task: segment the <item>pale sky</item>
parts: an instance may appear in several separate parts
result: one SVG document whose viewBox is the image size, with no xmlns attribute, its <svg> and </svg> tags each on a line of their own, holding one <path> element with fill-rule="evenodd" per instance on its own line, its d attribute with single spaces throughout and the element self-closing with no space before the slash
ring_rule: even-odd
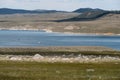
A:
<svg viewBox="0 0 120 80">
<path fill-rule="evenodd" d="M 1 0 L 0 3 L 0 8 L 6 8 L 21 9 L 26 9 L 30 10 L 39 9 L 56 10 L 71 11 L 75 10 L 79 8 L 89 8 L 87 7 L 92 8 L 99 8 L 107 10 L 120 10 L 120 0 Z"/>
</svg>

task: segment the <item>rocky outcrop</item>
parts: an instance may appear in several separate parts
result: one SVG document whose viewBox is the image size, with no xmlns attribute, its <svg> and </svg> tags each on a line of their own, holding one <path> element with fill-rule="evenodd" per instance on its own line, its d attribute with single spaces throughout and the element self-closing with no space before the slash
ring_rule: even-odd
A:
<svg viewBox="0 0 120 80">
<path fill-rule="evenodd" d="M 34 60 L 39 60 L 45 58 L 39 54 L 35 54 L 32 58 Z"/>
</svg>

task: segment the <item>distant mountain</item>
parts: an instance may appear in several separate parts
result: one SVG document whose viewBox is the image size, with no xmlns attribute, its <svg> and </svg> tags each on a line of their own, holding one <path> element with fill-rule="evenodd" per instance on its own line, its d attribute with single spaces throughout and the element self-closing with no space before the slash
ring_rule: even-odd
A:
<svg viewBox="0 0 120 80">
<path fill-rule="evenodd" d="M 104 11 L 104 10 L 97 8 L 94 9 L 90 8 L 81 8 L 79 9 L 78 9 L 72 12 L 74 12 L 81 13 L 93 11 Z"/>
<path fill-rule="evenodd" d="M 81 14 L 80 15 L 70 19 L 74 20 L 72 19 L 77 20 L 82 20 L 80 21 L 85 20 L 91 20 L 96 19 L 103 16 L 104 15 L 108 14 L 110 12 L 106 11 L 96 10 L 97 11 L 93 11 L 85 12 Z"/>
<path fill-rule="evenodd" d="M 55 21 L 57 22 L 63 22 L 76 21 L 86 21 L 95 20 L 108 14 L 120 14 L 120 11 L 109 11 L 99 10 L 95 10 L 93 11 L 87 11 L 82 13 L 78 16 L 72 18 L 59 20 Z"/>
<path fill-rule="evenodd" d="M 32 11 L 43 12 L 65 12 L 63 11 L 52 10 L 45 10 L 41 9 L 37 9 Z"/>
<path fill-rule="evenodd" d="M 31 14 L 38 13 L 36 14 L 43 13 L 52 13 L 59 12 L 63 12 L 63 11 L 49 10 L 28 10 L 18 9 L 14 9 L 4 8 L 0 8 L 0 14 L 27 14 L 27 13 Z"/>
</svg>

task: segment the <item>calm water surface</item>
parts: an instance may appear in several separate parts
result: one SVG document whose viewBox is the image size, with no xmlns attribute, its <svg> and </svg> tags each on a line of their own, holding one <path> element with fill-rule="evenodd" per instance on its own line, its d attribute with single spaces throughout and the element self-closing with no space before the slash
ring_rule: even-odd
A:
<svg viewBox="0 0 120 80">
<path fill-rule="evenodd" d="M 112 48 L 119 50 L 120 50 L 120 36 L 106 36 L 90 35 L 75 35 L 71 34 L 70 36 L 70 34 L 54 33 L 48 33 L 41 31 L 13 31 L 1 30 L 0 33 L 0 47 L 5 47 L 26 46 L 32 47 L 33 46 L 104 46 Z"/>
</svg>

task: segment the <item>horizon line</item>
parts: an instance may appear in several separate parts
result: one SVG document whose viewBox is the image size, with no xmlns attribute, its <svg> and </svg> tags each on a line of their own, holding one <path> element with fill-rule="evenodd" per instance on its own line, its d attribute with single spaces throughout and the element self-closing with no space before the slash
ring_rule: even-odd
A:
<svg viewBox="0 0 120 80">
<path fill-rule="evenodd" d="M 108 10 L 109 11 L 116 10 L 118 9 L 105 9 L 99 8 L 95 7 L 97 8 L 87 7 L 83 7 L 75 9 L 70 11 L 64 10 L 51 9 L 36 9 L 38 8 L 34 9 L 30 9 L 20 8 L 14 8 L 4 7 L 0 7 L 0 9 L 12 9 L 25 10 L 50 10 L 63 11 L 72 12 L 78 9 L 82 9 L 87 8 L 95 9 Z"/>
</svg>

